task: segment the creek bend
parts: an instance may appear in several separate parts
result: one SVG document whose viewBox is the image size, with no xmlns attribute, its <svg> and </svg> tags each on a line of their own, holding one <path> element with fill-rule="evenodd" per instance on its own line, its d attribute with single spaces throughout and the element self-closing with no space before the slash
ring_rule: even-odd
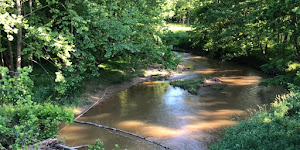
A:
<svg viewBox="0 0 300 150">
<path fill-rule="evenodd" d="M 261 72 L 249 67 L 244 66 L 233 63 L 227 63 L 221 62 L 204 57 L 185 54 L 182 60 L 185 65 L 192 69 L 172 79 L 176 79 L 197 78 L 204 76 L 208 78 L 213 77 L 218 77 L 228 85 L 221 91 L 211 87 L 207 87 L 201 88 L 198 95 L 193 95 L 182 89 L 177 87 L 170 86 L 168 82 L 146 82 L 135 85 L 128 89 L 110 98 L 103 104 L 97 105 L 78 120 L 92 122 L 125 130 L 161 142 L 171 148 L 180 150 L 207 149 L 209 145 L 217 140 L 225 127 L 234 125 L 238 122 L 235 116 L 243 115 L 247 109 L 255 108 L 259 105 L 268 104 L 273 101 L 276 95 L 284 91 L 280 88 L 258 86 L 259 82 L 268 77 Z M 160 149 L 157 146 L 140 140 L 133 137 L 126 137 L 95 127 L 77 124 L 72 124 L 61 131 L 60 137 L 65 137 L 66 145 L 73 146 L 89 144 L 94 144 L 96 139 L 101 139 L 104 143 L 106 149 L 113 149 L 116 143 L 123 149 Z"/>
</svg>

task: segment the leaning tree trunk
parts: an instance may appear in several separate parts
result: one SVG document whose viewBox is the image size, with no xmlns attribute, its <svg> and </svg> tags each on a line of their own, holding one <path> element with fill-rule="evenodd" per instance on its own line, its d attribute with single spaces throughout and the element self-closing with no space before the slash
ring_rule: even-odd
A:
<svg viewBox="0 0 300 150">
<path fill-rule="evenodd" d="M 21 68 L 21 63 L 22 59 L 21 57 L 22 53 L 21 55 L 22 49 L 22 27 L 20 27 L 18 31 L 17 47 L 17 57 L 16 66 L 17 68 Z M 20 0 L 16 0 L 17 8 L 17 13 L 18 17 L 22 15 L 21 12 L 21 4 Z"/>
</svg>

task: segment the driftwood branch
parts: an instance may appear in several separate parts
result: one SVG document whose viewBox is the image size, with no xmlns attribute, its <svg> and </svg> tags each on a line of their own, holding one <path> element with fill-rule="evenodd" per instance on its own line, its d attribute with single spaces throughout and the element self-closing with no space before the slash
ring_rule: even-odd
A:
<svg viewBox="0 0 300 150">
<path fill-rule="evenodd" d="M 75 150 L 88 147 L 88 145 L 84 145 L 73 147 L 69 147 L 62 144 L 56 144 L 54 147 L 58 149 L 69 150 Z"/>
<path fill-rule="evenodd" d="M 58 139 L 50 139 L 52 138 L 45 140 L 35 144 L 28 149 L 29 150 L 34 150 L 38 148 L 46 149 L 50 148 L 48 149 L 56 149 L 71 150 L 75 150 L 88 147 L 88 145 L 84 145 L 73 147 L 69 147 L 64 145 L 60 143 Z"/>
<path fill-rule="evenodd" d="M 34 150 L 41 147 L 46 148 L 51 147 L 55 144 L 59 142 L 58 139 L 50 139 L 52 138 L 45 140 L 35 144 L 29 148 L 27 149 L 30 150 Z"/>
<path fill-rule="evenodd" d="M 82 146 L 71 147 L 74 149 L 80 149 L 88 147 L 88 145 L 80 145 Z"/>
<path fill-rule="evenodd" d="M 102 96 L 99 100 L 96 101 L 98 102 L 96 102 L 83 112 L 74 119 L 76 120 L 82 116 L 86 113 L 101 101 L 106 95 L 107 88 L 106 88 L 103 95 Z"/>
<path fill-rule="evenodd" d="M 151 143 L 159 146 L 164 148 L 165 149 L 171 150 L 172 149 L 162 144 L 155 141 L 154 141 L 142 136 L 129 132 L 115 128 L 110 127 L 94 123 L 90 122 L 78 121 L 75 120 L 74 122 L 80 124 L 84 124 L 94 126 L 105 129 L 114 131 L 118 132 L 122 132 L 122 133 L 130 135 L 144 140 Z"/>
</svg>

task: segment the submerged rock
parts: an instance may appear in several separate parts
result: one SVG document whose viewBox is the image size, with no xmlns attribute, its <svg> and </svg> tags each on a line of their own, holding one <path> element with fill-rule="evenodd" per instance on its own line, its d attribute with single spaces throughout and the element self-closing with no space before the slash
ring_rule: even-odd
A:
<svg viewBox="0 0 300 150">
<path fill-rule="evenodd" d="M 215 77 L 211 79 L 206 79 L 202 85 L 204 87 L 215 85 L 222 85 L 223 83 L 219 78 Z"/>
</svg>

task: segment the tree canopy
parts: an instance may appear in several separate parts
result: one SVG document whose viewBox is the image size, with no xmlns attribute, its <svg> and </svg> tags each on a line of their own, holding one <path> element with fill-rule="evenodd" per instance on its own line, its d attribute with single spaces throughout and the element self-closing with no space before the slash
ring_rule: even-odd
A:
<svg viewBox="0 0 300 150">
<path fill-rule="evenodd" d="M 296 73 L 299 69 L 299 56 L 300 52 L 299 41 L 299 10 L 300 0 L 290 0 L 286 1 L 282 0 L 264 0 L 260 1 L 254 0 L 228 0 L 230 1 L 217 0 L 213 1 L 209 0 L 203 0 L 197 4 L 191 18 L 195 28 L 194 32 L 191 34 L 194 46 L 209 52 L 212 57 L 227 60 L 244 59 L 244 61 L 254 61 L 258 65 L 263 65 L 262 69 L 269 74 L 278 75 L 272 84 L 300 83 Z"/>
</svg>

